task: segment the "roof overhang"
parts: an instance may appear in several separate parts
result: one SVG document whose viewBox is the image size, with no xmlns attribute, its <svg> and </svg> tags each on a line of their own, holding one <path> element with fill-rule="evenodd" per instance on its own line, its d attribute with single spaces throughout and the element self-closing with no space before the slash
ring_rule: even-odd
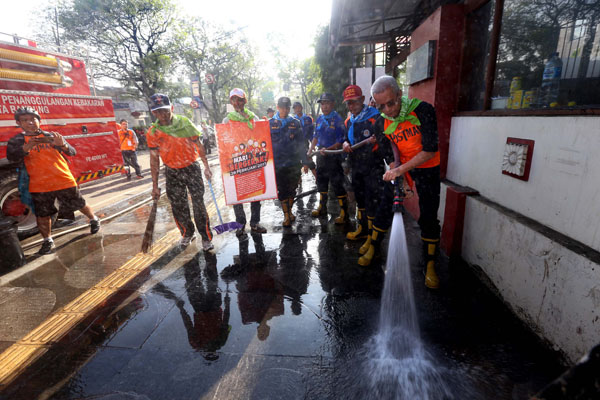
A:
<svg viewBox="0 0 600 400">
<path fill-rule="evenodd" d="M 330 45 L 336 48 L 340 46 L 351 46 L 378 43 L 386 43 L 394 40 L 399 37 L 409 37 L 419 24 L 443 4 L 456 3 L 461 0 L 333 0 L 330 27 Z"/>
</svg>

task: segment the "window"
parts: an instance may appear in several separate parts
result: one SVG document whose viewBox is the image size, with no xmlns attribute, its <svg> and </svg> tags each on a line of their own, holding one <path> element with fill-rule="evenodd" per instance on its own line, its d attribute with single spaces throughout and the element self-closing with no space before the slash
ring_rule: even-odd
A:
<svg viewBox="0 0 600 400">
<path fill-rule="evenodd" d="M 463 59 L 460 110 L 483 110 L 482 102 L 489 98 L 492 109 L 526 109 L 563 110 L 600 108 L 600 0 L 504 0 L 494 76 L 488 75 L 488 97 L 480 89 L 486 85 L 481 70 L 473 71 L 474 65 L 487 65 L 490 54 L 494 52 L 489 45 L 492 41 L 490 16 L 497 1 L 492 0 L 468 16 Z"/>
</svg>

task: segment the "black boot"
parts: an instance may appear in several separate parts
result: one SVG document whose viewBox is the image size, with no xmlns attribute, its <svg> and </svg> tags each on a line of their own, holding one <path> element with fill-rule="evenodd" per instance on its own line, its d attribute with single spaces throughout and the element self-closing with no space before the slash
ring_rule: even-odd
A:
<svg viewBox="0 0 600 400">
<path fill-rule="evenodd" d="M 338 202 L 340 206 L 340 212 L 339 216 L 335 219 L 335 224 L 344 224 L 348 219 L 348 208 L 347 195 L 342 195 L 344 196 L 338 196 Z"/>
<path fill-rule="evenodd" d="M 346 238 L 349 240 L 355 240 L 367 237 L 368 231 L 367 224 L 367 220 L 366 213 L 364 208 L 357 208 L 357 227 L 355 231 L 347 233 Z"/>
<path fill-rule="evenodd" d="M 320 192 L 320 199 L 318 208 L 311 213 L 312 217 L 317 217 L 326 216 L 327 214 L 327 205 L 328 193 L 326 192 Z"/>
<path fill-rule="evenodd" d="M 362 266 L 369 266 L 374 258 L 379 254 L 380 244 L 383 240 L 387 231 L 373 226 L 369 247 L 366 253 L 358 259 L 358 264 Z"/>
</svg>

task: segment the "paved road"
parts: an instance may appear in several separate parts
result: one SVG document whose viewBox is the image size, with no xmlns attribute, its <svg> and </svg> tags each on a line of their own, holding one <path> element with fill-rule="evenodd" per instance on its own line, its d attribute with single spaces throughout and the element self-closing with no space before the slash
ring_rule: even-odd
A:
<svg viewBox="0 0 600 400">
<path fill-rule="evenodd" d="M 315 220 L 308 215 L 316 202 L 313 195 L 295 203 L 298 219 L 292 229 L 281 229 L 281 213 L 274 201 L 264 201 L 262 216 L 269 233 L 238 238 L 231 232 L 215 237 L 215 252 L 203 253 L 195 243 L 183 251 L 175 246 L 177 238 L 167 202 L 160 203 L 153 256 L 138 255 L 143 228 L 148 214 L 148 205 L 103 224 L 102 236 L 76 235 L 67 237 L 52 261 L 2 285 L 3 298 L 12 297 L 12 306 L 3 308 L 0 344 L 7 354 L 13 348 L 36 356 L 3 386 L 5 398 L 102 399 L 345 399 L 423 398 L 442 399 L 526 399 L 564 370 L 555 355 L 544 349 L 488 290 L 463 265 L 444 265 L 440 272 L 443 287 L 438 291 L 425 290 L 419 264 L 419 238 L 417 224 L 407 216 L 405 222 L 421 337 L 427 368 L 414 372 L 415 364 L 407 358 L 388 359 L 385 368 L 373 372 L 378 360 L 374 352 L 384 278 L 381 261 L 367 270 L 356 265 L 359 243 L 346 242 L 345 233 L 351 226 L 338 227 L 330 220 Z M 25 336 L 49 316 L 58 314 L 63 322 L 37 335 Z M 94 304 L 71 309 L 74 300 L 84 295 Z M 105 281 L 112 276 L 126 279 L 121 287 Z M 231 207 L 221 207 L 226 221 L 234 220 Z M 303 183 L 305 189 L 315 186 L 312 177 L 306 176 Z M 4 313 L 17 309 L 8 325 Z M 214 206 L 209 209 L 213 224 L 217 223 Z M 92 295 L 111 294 L 95 303 Z M 332 201 L 330 211 L 337 211 Z"/>
</svg>

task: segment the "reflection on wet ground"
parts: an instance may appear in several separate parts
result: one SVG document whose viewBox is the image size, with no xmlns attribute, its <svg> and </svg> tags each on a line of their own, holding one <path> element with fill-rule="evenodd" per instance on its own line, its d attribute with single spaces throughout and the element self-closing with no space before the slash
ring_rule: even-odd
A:
<svg viewBox="0 0 600 400">
<path fill-rule="evenodd" d="M 11 398 L 108 399 L 380 399 L 383 392 L 396 399 L 394 391 L 379 391 L 370 384 L 368 365 L 373 356 L 367 345 L 376 332 L 384 277 L 380 263 L 367 270 L 356 265 L 359 244 L 345 241 L 345 228 L 309 217 L 314 195 L 298 203 L 298 220 L 291 231 L 277 226 L 283 216 L 272 201 L 264 202 L 262 215 L 269 234 L 236 236 L 232 231 L 215 237 L 216 254 L 203 253 L 194 244 L 184 251 L 173 249 L 152 266 L 148 281 L 125 291 L 96 318 L 77 327 L 78 331 L 59 344 L 5 392 Z M 418 263 L 420 241 L 416 222 L 405 216 L 417 310 L 423 346 L 448 391 L 434 398 L 475 399 L 526 399 L 563 371 L 555 356 L 541 348 L 534 337 L 461 265 L 444 265 L 440 272 L 443 287 L 438 291 L 426 290 Z M 43 281 L 64 280 L 75 294 L 80 292 L 91 274 L 89 265 L 97 264 L 102 247 L 92 241 L 63 267 L 58 265 L 44 274 Z M 104 260 L 101 268 L 117 267 L 139 248 L 139 238 L 114 234 L 114 242 L 102 241 L 105 247 L 119 244 L 122 249 Z M 171 223 L 166 206 L 157 229 Z M 117 222 L 126 224 L 143 217 L 132 215 Z M 65 302 L 58 297 L 54 301 L 53 310 Z M 224 217 L 232 221 L 233 213 L 226 209 Z"/>
</svg>

